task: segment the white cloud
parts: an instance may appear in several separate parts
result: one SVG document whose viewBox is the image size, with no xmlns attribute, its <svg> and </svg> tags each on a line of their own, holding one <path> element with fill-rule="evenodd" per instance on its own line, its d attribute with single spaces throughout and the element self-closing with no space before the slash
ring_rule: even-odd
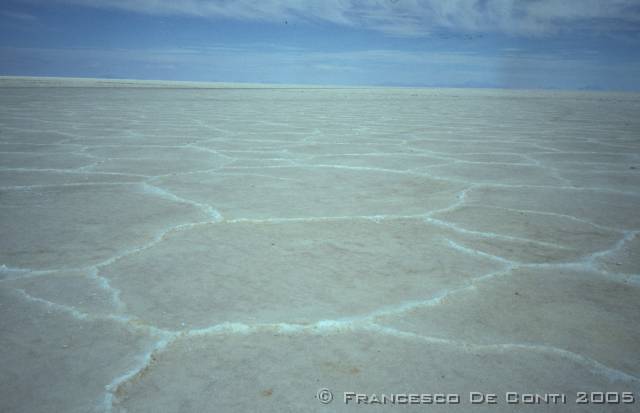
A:
<svg viewBox="0 0 640 413">
<path fill-rule="evenodd" d="M 22 0 L 34 3 L 50 3 L 54 1 L 92 7 L 121 9 L 140 13 L 164 15 L 188 15 L 209 18 L 223 18 L 275 22 L 308 22 L 321 21 L 385 32 L 393 35 L 410 36 L 422 36 L 434 31 L 445 29 L 466 32 L 500 32 L 517 35 L 538 36 L 578 27 L 583 29 L 596 26 L 599 31 L 637 30 L 640 25 L 640 0 L 181 0 L 46 0 Z"/>
</svg>

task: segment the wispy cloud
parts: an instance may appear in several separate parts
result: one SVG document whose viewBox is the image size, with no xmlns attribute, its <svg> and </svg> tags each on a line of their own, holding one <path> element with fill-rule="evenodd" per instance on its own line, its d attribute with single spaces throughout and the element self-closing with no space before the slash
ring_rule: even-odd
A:
<svg viewBox="0 0 640 413">
<path fill-rule="evenodd" d="M 25 22 L 35 22 L 37 19 L 37 17 L 28 13 L 18 12 L 6 10 L 7 11 L 0 11 L 0 15 L 4 17 Z"/>
<path fill-rule="evenodd" d="M 22 0 L 27 2 L 49 4 L 54 1 L 92 7 L 121 9 L 141 13 L 161 15 L 187 15 L 208 18 L 219 18 L 273 22 L 289 21 L 294 22 L 325 22 L 379 31 L 398 36 L 424 36 L 438 30 L 450 30 L 474 33 L 501 32 L 514 35 L 541 36 L 566 30 L 596 30 L 606 32 L 637 31 L 640 24 L 640 0 L 317 0 L 126 0 Z"/>
</svg>

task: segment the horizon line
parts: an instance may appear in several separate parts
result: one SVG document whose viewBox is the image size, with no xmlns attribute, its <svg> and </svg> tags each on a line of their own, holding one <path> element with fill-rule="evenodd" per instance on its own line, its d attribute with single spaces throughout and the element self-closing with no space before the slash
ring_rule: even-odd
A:
<svg viewBox="0 0 640 413">
<path fill-rule="evenodd" d="M 346 89 L 442 89 L 465 90 L 491 90 L 514 91 L 558 92 L 611 93 L 639 94 L 640 90 L 587 88 L 556 88 L 550 87 L 528 88 L 470 85 L 457 85 L 397 84 L 390 83 L 384 84 L 364 84 L 356 85 L 334 84 L 291 83 L 253 82 L 202 81 L 193 80 L 151 79 L 123 78 L 115 77 L 67 76 L 48 76 L 12 75 L 0 74 L 0 88 L 57 87 L 81 87 L 92 88 L 109 87 L 138 88 L 197 89 Z M 33 81 L 31 84 L 11 83 L 21 81 Z M 54 84 L 55 80 L 69 84 L 64 85 Z M 37 81 L 41 81 L 48 84 L 38 84 Z M 73 84 L 74 81 L 81 84 Z"/>
</svg>

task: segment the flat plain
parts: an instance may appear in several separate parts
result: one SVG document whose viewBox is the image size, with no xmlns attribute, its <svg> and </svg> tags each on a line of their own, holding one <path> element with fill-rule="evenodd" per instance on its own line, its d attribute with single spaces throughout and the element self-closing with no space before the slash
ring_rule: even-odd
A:
<svg viewBox="0 0 640 413">
<path fill-rule="evenodd" d="M 207 87 L 107 82 L 7 79 L 0 84 L 0 412 L 233 412 L 426 411 L 637 411 L 640 393 L 640 94 L 501 90 L 265 87 Z M 344 392 L 373 395 L 460 394 L 460 405 L 412 405 L 358 406 L 355 399 L 345 403 Z M 508 404 L 505 392 L 566 395 L 566 403 Z M 601 405 L 575 403 L 577 392 L 609 392 L 610 401 L 628 391 L 636 402 Z M 496 393 L 497 404 L 470 404 L 469 392 Z"/>
</svg>

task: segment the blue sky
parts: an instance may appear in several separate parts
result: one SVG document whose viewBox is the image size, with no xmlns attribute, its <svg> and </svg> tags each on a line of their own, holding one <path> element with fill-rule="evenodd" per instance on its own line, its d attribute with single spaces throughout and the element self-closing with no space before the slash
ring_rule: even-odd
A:
<svg viewBox="0 0 640 413">
<path fill-rule="evenodd" d="M 0 0 L 0 75 L 58 76 L 308 84 L 591 89 L 640 90 L 640 0 L 261 0 Z"/>
</svg>

